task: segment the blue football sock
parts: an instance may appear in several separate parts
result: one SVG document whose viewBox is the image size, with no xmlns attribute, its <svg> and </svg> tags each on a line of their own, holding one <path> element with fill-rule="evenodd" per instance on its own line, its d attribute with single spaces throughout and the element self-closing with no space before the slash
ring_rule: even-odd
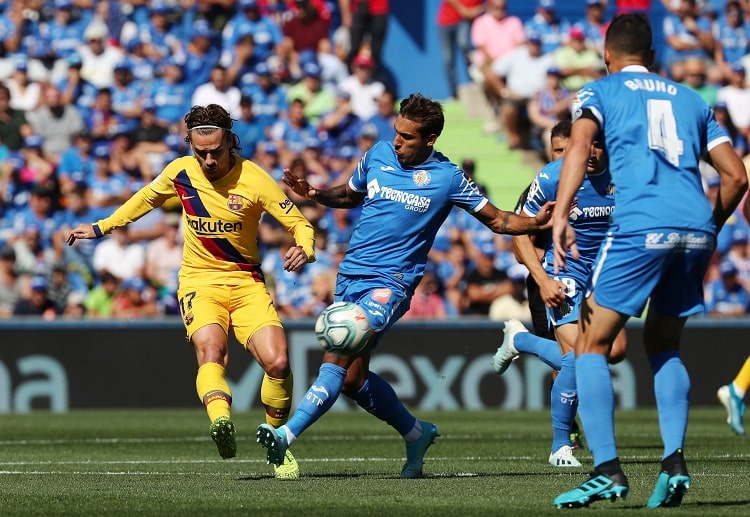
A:
<svg viewBox="0 0 750 517">
<path fill-rule="evenodd" d="M 570 432 L 576 413 L 578 403 L 576 387 L 575 370 L 575 352 L 569 352 L 561 357 L 562 367 L 551 387 L 551 410 L 553 434 L 552 452 L 557 451 L 561 446 L 570 445 Z"/>
<path fill-rule="evenodd" d="M 599 354 L 582 354 L 576 360 L 575 369 L 579 403 L 578 410 L 586 437 L 587 443 L 593 455 L 594 467 L 611 460 L 617 458 L 614 429 L 614 413 L 615 399 L 611 376 L 606 356 Z"/>
<path fill-rule="evenodd" d="M 540 337 L 528 332 L 518 332 L 514 338 L 514 347 L 521 353 L 525 353 L 535 355 L 546 364 L 556 370 L 560 370 L 561 366 L 561 354 L 558 343 L 555 341 Z"/>
<path fill-rule="evenodd" d="M 323 363 L 320 367 L 318 376 L 300 402 L 295 412 L 285 425 L 294 436 L 298 436 L 306 429 L 321 417 L 335 402 L 341 392 L 346 374 L 346 369 L 331 363 Z"/>
<path fill-rule="evenodd" d="M 666 351 L 648 358 L 654 375 L 654 389 L 659 419 L 659 425 L 664 447 L 664 459 L 676 450 L 683 448 L 688 420 L 690 391 L 691 385 L 688 372 L 681 360 L 678 351 Z"/>
<path fill-rule="evenodd" d="M 353 398 L 359 406 L 390 425 L 403 436 L 410 432 L 414 427 L 416 419 L 405 407 L 398 398 L 390 384 L 373 372 L 369 372 L 367 380 Z"/>
</svg>

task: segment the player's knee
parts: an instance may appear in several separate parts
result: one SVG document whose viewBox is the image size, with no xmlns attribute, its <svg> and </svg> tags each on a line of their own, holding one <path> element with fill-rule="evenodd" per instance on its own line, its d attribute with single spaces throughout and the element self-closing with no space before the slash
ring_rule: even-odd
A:
<svg viewBox="0 0 750 517">
<path fill-rule="evenodd" d="M 284 379 L 289 375 L 290 371 L 288 356 L 284 355 L 278 355 L 269 360 L 263 365 L 265 373 L 270 377 L 278 379 Z"/>
</svg>

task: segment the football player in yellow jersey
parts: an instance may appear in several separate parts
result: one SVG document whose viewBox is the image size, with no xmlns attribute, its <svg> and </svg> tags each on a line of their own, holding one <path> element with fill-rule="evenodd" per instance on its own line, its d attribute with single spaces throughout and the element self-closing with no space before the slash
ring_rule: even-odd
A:
<svg viewBox="0 0 750 517">
<path fill-rule="evenodd" d="M 138 219 L 177 195 L 183 207 L 184 251 L 179 277 L 178 295 L 181 313 L 188 337 L 196 352 L 198 364 L 196 388 L 211 421 L 210 433 L 224 459 L 236 456 L 235 428 L 230 415 L 231 391 L 225 377 L 228 355 L 227 335 L 231 327 L 237 339 L 264 369 L 260 398 L 266 409 L 266 422 L 276 428 L 286 422 L 290 411 L 293 386 L 285 333 L 279 317 L 265 286 L 257 244 L 258 224 L 263 211 L 271 214 L 294 237 L 296 245 L 289 248 L 284 257 L 284 270 L 297 272 L 307 263 L 315 260 L 313 227 L 270 176 L 256 164 L 239 156 L 239 139 L 232 131 L 232 118 L 222 106 L 212 104 L 192 107 L 185 119 L 192 155 L 175 159 L 150 183 L 136 193 L 110 216 L 91 224 L 81 224 L 70 232 L 67 240 L 71 246 L 76 239 L 99 238 Z M 290 454 L 276 470 L 276 478 L 298 478 L 300 469 Z"/>
</svg>

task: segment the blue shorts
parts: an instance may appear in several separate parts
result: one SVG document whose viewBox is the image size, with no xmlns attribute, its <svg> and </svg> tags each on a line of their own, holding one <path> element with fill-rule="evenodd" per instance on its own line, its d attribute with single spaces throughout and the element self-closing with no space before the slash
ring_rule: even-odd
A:
<svg viewBox="0 0 750 517">
<path fill-rule="evenodd" d="M 586 298 L 592 293 L 597 304 L 623 314 L 640 317 L 649 299 L 652 308 L 664 316 L 685 317 L 704 311 L 703 279 L 715 247 L 715 236 L 712 232 L 680 230 L 663 228 L 637 234 L 623 235 L 608 232 L 599 252 L 588 284 Z"/>
<path fill-rule="evenodd" d="M 371 328 L 378 333 L 375 344 L 379 341 L 384 332 L 394 324 L 409 309 L 411 297 L 402 286 L 378 276 L 366 277 L 356 276 L 349 276 L 338 273 L 334 297 L 335 301 L 350 301 L 362 307 L 367 314 Z"/>
<path fill-rule="evenodd" d="M 552 308 L 546 307 L 548 320 L 554 328 L 562 325 L 577 322 L 579 318 L 579 309 L 585 291 L 586 279 L 582 279 L 561 274 L 552 277 L 566 285 L 565 299 L 559 306 Z"/>
</svg>

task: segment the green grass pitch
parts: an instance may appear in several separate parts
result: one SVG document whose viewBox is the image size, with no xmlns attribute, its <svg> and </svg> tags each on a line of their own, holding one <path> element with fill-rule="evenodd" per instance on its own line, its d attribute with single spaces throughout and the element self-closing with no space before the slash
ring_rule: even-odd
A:
<svg viewBox="0 0 750 517">
<path fill-rule="evenodd" d="M 551 432 L 548 412 L 508 412 L 500 411 L 419 413 L 420 418 L 436 422 L 442 435 L 427 453 L 423 479 L 399 480 L 404 444 L 391 428 L 363 412 L 330 412 L 308 430 L 292 447 L 302 469 L 302 479 L 287 482 L 274 479 L 262 448 L 254 442 L 254 430 L 264 417 L 260 411 L 233 415 L 238 431 L 238 458 L 222 461 L 208 435 L 208 420 L 203 410 L 74 411 L 63 414 L 38 413 L 0 415 L 0 515 L 182 516 L 205 515 L 395 516 L 558 515 L 562 512 L 576 512 L 592 516 L 678 513 L 682 516 L 750 515 L 750 437 L 736 437 L 726 423 L 722 407 L 693 409 L 688 431 L 686 454 L 693 484 L 680 509 L 647 510 L 644 506 L 655 481 L 662 449 L 654 409 L 617 412 L 618 447 L 632 490 L 625 501 L 593 503 L 588 509 L 558 510 L 552 506 L 553 497 L 585 480 L 592 466 L 589 451 L 577 452 L 585 468 L 562 470 L 547 465 Z"/>
</svg>

